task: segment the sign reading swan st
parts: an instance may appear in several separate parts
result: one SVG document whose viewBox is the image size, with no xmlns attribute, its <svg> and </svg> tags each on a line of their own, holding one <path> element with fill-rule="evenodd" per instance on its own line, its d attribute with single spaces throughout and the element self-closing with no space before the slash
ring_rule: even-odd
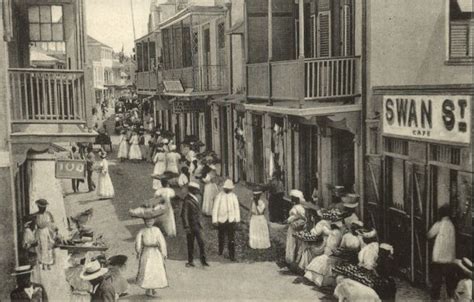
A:
<svg viewBox="0 0 474 302">
<path fill-rule="evenodd" d="M 416 140 L 427 140 L 445 142 L 470 144 L 471 135 L 471 115 L 472 97 L 463 95 L 451 95 L 447 96 L 435 95 L 397 95 L 393 96 L 384 96 L 383 101 L 383 134 L 404 137 Z"/>
<path fill-rule="evenodd" d="M 86 161 L 81 160 L 61 159 L 57 159 L 55 167 L 55 175 L 57 179 L 82 179 L 86 177 Z"/>
</svg>

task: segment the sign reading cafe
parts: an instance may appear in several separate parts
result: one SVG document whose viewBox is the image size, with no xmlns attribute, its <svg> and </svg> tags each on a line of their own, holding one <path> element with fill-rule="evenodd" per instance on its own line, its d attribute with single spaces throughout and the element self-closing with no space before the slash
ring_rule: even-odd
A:
<svg viewBox="0 0 474 302">
<path fill-rule="evenodd" d="M 464 143 L 469 144 L 471 135 L 471 111 L 472 101 L 471 96 L 457 96 L 451 95 L 447 96 L 435 95 L 399 95 L 395 96 L 384 96 L 383 101 L 383 134 L 404 137 L 419 140 L 435 140 L 456 143 Z"/>
</svg>

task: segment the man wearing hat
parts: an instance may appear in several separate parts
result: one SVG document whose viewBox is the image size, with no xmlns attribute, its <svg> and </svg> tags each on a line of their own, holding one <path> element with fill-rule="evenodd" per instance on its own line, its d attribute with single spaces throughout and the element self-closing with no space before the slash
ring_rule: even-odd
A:
<svg viewBox="0 0 474 302">
<path fill-rule="evenodd" d="M 197 196 L 200 191 L 200 187 L 198 183 L 194 182 L 190 182 L 188 185 L 188 193 L 184 199 L 181 215 L 183 221 L 183 225 L 187 235 L 188 261 L 185 267 L 194 267 L 193 258 L 194 244 L 194 240 L 196 239 L 199 247 L 201 260 L 201 264 L 204 266 L 209 266 L 206 260 L 204 243 L 201 230 L 202 226 L 200 220 L 201 215 L 201 211 L 198 197 Z"/>
<path fill-rule="evenodd" d="M 47 293 L 44 287 L 40 284 L 35 283 L 31 282 L 31 276 L 32 268 L 30 265 L 15 267 L 15 271 L 11 275 L 16 277 L 17 286 L 10 294 L 10 298 L 12 302 L 19 301 L 30 301 L 41 302 L 48 301 Z"/>
<path fill-rule="evenodd" d="M 227 179 L 224 183 L 222 192 L 217 195 L 214 202 L 212 214 L 212 223 L 218 226 L 219 255 L 223 255 L 225 236 L 228 240 L 228 247 L 230 260 L 235 262 L 235 225 L 240 222 L 240 207 L 238 199 L 236 195 L 233 191 L 234 187 L 233 180 Z"/>
<path fill-rule="evenodd" d="M 101 266 L 100 262 L 98 260 L 94 260 L 85 265 L 84 271 L 80 275 L 81 279 L 85 280 L 90 282 L 92 286 L 91 301 L 95 301 L 114 302 L 116 299 L 116 293 L 112 283 L 111 276 L 107 275 L 108 269 Z"/>
</svg>

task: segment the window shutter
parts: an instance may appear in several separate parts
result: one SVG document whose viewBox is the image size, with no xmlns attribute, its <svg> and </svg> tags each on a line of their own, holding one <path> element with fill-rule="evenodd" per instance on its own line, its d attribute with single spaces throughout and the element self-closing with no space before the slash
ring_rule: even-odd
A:
<svg viewBox="0 0 474 302">
<path fill-rule="evenodd" d="M 469 23 L 463 22 L 451 22 L 450 27 L 450 58 L 461 58 L 469 56 L 469 48 L 471 48 L 471 54 L 472 52 L 472 43 L 473 42 L 469 43 L 469 37 L 473 35 L 469 33 Z M 467 46 L 471 43 L 471 47 Z"/>
<path fill-rule="evenodd" d="M 170 64 L 169 53 L 169 38 L 168 31 L 169 30 L 166 29 L 162 30 L 163 51 L 163 59 L 164 67 L 165 69 L 169 69 Z"/>
<path fill-rule="evenodd" d="M 319 13 L 318 18 L 318 27 L 317 46 L 318 54 L 317 52 L 318 57 L 327 57 L 331 56 L 331 11 L 324 11 Z"/>
<path fill-rule="evenodd" d="M 316 57 L 316 15 L 312 15 L 311 18 L 310 30 L 311 44 L 311 57 Z"/>
<path fill-rule="evenodd" d="M 348 56 L 352 55 L 352 17 L 351 6 L 348 4 L 344 4 L 341 8 L 341 24 L 340 28 L 341 34 L 340 33 L 341 41 L 341 56 Z"/>
</svg>

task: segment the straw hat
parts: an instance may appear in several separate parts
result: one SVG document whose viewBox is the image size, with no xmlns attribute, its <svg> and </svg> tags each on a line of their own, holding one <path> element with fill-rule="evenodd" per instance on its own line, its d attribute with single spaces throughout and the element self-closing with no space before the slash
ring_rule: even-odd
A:
<svg viewBox="0 0 474 302">
<path fill-rule="evenodd" d="M 48 201 L 44 199 L 38 199 L 40 200 L 36 200 L 35 202 L 38 207 L 47 207 L 47 205 L 49 205 Z"/>
<path fill-rule="evenodd" d="M 394 249 L 392 245 L 385 243 L 381 243 L 383 244 L 380 244 L 379 248 L 387 251 L 392 255 L 394 254 Z"/>
<path fill-rule="evenodd" d="M 232 190 L 235 188 L 234 183 L 233 184 L 232 180 L 228 179 L 226 180 L 225 181 L 223 187 L 223 189 L 227 189 Z"/>
<path fill-rule="evenodd" d="M 170 151 L 175 151 L 176 149 L 176 145 L 172 144 L 174 145 L 170 145 L 169 147 Z"/>
<path fill-rule="evenodd" d="M 30 274 L 32 272 L 32 268 L 31 265 L 22 265 L 24 266 L 19 266 L 15 267 L 15 269 L 13 273 L 10 274 L 13 276 L 19 275 Z"/>
<path fill-rule="evenodd" d="M 299 199 L 301 201 L 305 201 L 305 199 L 303 193 L 299 190 L 294 189 L 290 191 L 290 197 L 295 197 Z"/>
<path fill-rule="evenodd" d="M 377 236 L 377 233 L 375 229 L 360 229 L 362 230 L 358 230 L 359 234 L 364 238 L 368 239 L 373 238 Z"/>
<path fill-rule="evenodd" d="M 200 185 L 197 183 L 193 181 L 191 181 L 190 183 L 189 181 L 188 187 L 190 188 L 194 188 L 200 190 Z"/>
<path fill-rule="evenodd" d="M 163 139 L 162 143 L 164 144 L 168 144 L 169 142 L 169 140 L 167 139 Z"/>
<path fill-rule="evenodd" d="M 212 164 L 210 165 L 209 166 L 210 169 L 215 171 L 217 169 L 215 165 Z"/>
<path fill-rule="evenodd" d="M 260 195 L 264 192 L 263 191 L 260 187 L 256 187 L 253 191 L 253 195 Z"/>
<path fill-rule="evenodd" d="M 99 261 L 95 260 L 88 263 L 85 267 L 83 272 L 81 273 L 80 278 L 86 281 L 88 281 L 96 279 L 104 275 L 108 272 L 108 268 L 106 268 L 102 267 Z"/>
<path fill-rule="evenodd" d="M 359 195 L 355 194 L 347 194 L 343 196 L 342 195 L 341 199 L 343 203 L 343 206 L 347 208 L 355 208 L 359 206 L 359 201 L 358 203 L 359 197 Z"/>
</svg>

